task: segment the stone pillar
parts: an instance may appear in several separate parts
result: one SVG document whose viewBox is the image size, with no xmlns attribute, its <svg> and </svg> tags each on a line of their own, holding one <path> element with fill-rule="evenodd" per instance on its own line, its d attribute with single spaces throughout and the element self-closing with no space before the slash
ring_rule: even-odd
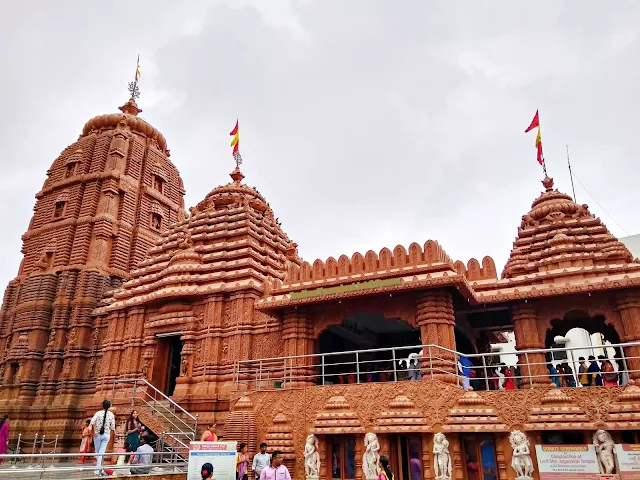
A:
<svg viewBox="0 0 640 480">
<path fill-rule="evenodd" d="M 537 315 L 534 304 L 531 302 L 521 301 L 512 306 L 512 320 L 517 350 L 542 349 L 545 347 L 542 334 L 538 331 L 537 324 Z M 522 377 L 522 385 L 544 386 L 548 386 L 550 381 L 544 353 L 531 353 L 527 354 L 519 354 L 519 360 L 520 370 Z"/>
<path fill-rule="evenodd" d="M 291 308 L 284 311 L 282 335 L 284 348 L 284 356 L 289 357 L 311 355 L 315 353 L 315 342 L 313 336 L 313 326 L 309 312 L 301 308 Z M 287 361 L 285 367 L 289 369 L 287 373 L 294 385 L 307 384 L 316 384 L 317 376 L 321 372 L 311 366 L 317 364 L 316 357 L 308 356 L 310 357 L 296 358 Z"/>
<path fill-rule="evenodd" d="M 363 473 L 362 464 L 363 456 L 365 451 L 364 442 L 364 434 L 355 435 L 355 476 L 356 480 L 366 480 Z"/>
<path fill-rule="evenodd" d="M 438 290 L 431 290 L 419 293 L 417 300 L 417 322 L 421 330 L 421 340 L 423 345 L 436 345 L 445 348 L 441 349 L 432 347 L 428 351 L 424 351 L 421 367 L 424 378 L 431 378 L 433 370 L 433 378 L 454 382 L 457 369 L 455 355 L 448 350 L 456 351 L 454 330 L 455 320 L 451 294 L 446 290 L 440 289 Z M 429 353 L 434 358 L 429 360 Z"/>
<path fill-rule="evenodd" d="M 466 465 L 463 458 L 464 454 L 462 450 L 461 440 L 459 434 L 451 434 L 447 437 L 450 442 L 450 453 L 452 456 L 452 480 L 463 480 L 465 476 L 464 473 L 466 470 Z M 480 464 L 478 468 L 482 468 Z"/>
<path fill-rule="evenodd" d="M 635 342 L 640 341 L 640 289 L 628 289 L 616 292 L 616 307 L 622 321 L 623 332 L 619 332 L 623 342 Z M 624 352 L 626 359 L 628 370 L 635 371 L 629 374 L 630 378 L 637 381 L 640 377 L 640 346 L 625 347 Z"/>
<path fill-rule="evenodd" d="M 429 433 L 421 433 L 422 454 L 422 458 L 423 480 L 434 480 L 434 475 L 431 464 L 433 444 L 433 434 Z"/>
<path fill-rule="evenodd" d="M 498 480 L 508 480 L 506 453 L 504 447 L 508 445 L 508 441 L 506 435 L 499 433 L 494 433 L 494 440 L 496 459 L 497 476 Z"/>
<path fill-rule="evenodd" d="M 318 441 L 320 461 L 319 478 L 322 479 L 327 479 L 332 478 L 332 471 L 331 469 L 332 461 L 327 435 L 317 435 Z M 307 476 L 305 474 L 304 457 L 302 457 L 302 462 L 296 462 L 296 470 L 301 472 L 301 474 L 294 476 L 292 475 L 293 478 L 303 478 Z"/>
</svg>

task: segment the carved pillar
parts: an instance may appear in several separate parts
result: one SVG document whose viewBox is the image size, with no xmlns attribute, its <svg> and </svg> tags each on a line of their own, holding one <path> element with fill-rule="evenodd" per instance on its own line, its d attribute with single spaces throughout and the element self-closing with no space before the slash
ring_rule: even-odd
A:
<svg viewBox="0 0 640 480">
<path fill-rule="evenodd" d="M 466 466 L 463 460 L 462 446 L 461 445 L 460 436 L 457 434 L 453 434 L 448 437 L 451 446 L 453 447 L 451 453 L 453 457 L 452 460 L 452 479 L 459 480 L 463 480 L 464 476 L 464 472 L 466 471 Z"/>
<path fill-rule="evenodd" d="M 539 349 L 544 349 L 544 343 L 542 334 L 538 331 L 537 324 L 537 315 L 534 304 L 530 302 L 521 301 L 512 306 L 512 321 L 516 344 L 516 350 Z M 530 385 L 532 381 L 533 386 L 548 386 L 550 381 L 544 353 L 529 353 L 519 355 L 520 372 L 523 377 L 522 382 L 523 385 Z"/>
<path fill-rule="evenodd" d="M 421 330 L 421 340 L 423 345 L 437 345 L 445 349 L 431 347 L 428 351 L 423 352 L 424 357 L 421 366 L 424 378 L 430 378 L 433 368 L 433 377 L 448 381 L 455 382 L 455 374 L 457 370 L 455 356 L 447 350 L 456 350 L 454 328 L 455 320 L 451 294 L 444 289 L 421 292 L 417 299 L 417 322 Z M 433 359 L 428 358 L 430 353 Z"/>
<path fill-rule="evenodd" d="M 328 440 L 327 435 L 317 435 L 318 441 L 320 461 L 319 478 L 322 479 L 328 479 L 332 477 L 332 472 L 331 468 L 332 462 L 330 448 L 328 448 Z M 302 478 L 306 476 L 305 473 L 304 457 L 302 457 L 302 462 L 296 462 L 296 469 L 302 473 L 292 478 Z"/>
<path fill-rule="evenodd" d="M 622 342 L 633 342 L 640 341 L 640 289 L 630 289 L 616 292 L 616 308 L 622 320 L 623 332 L 620 332 Z M 627 358 L 627 369 L 636 371 L 630 374 L 630 378 L 637 380 L 640 376 L 640 347 L 634 346 L 624 348 L 624 354 Z"/>
<path fill-rule="evenodd" d="M 365 480 L 363 473 L 362 464 L 363 456 L 365 451 L 364 442 L 364 435 L 359 434 L 355 436 L 355 476 L 356 480 Z"/>
<path fill-rule="evenodd" d="M 498 480 L 508 480 L 507 466 L 507 462 L 505 456 L 505 446 L 507 443 L 507 438 L 504 434 L 500 434 L 496 433 L 494 437 L 496 457 L 496 462 L 497 474 Z"/>
<path fill-rule="evenodd" d="M 315 353 L 315 344 L 313 336 L 313 327 L 311 317 L 308 311 L 301 308 L 291 308 L 284 311 L 282 336 L 284 347 L 284 356 L 290 357 L 295 356 L 310 355 Z M 293 359 L 287 363 L 286 368 L 293 367 L 287 374 L 292 376 L 294 385 L 307 384 L 316 384 L 315 374 L 320 374 L 311 367 L 314 363 L 314 357 L 304 357 Z"/>
<path fill-rule="evenodd" d="M 433 434 L 425 433 L 421 433 L 422 454 L 422 458 L 423 480 L 434 480 L 434 474 L 432 468 L 431 463 L 433 444 Z"/>
</svg>

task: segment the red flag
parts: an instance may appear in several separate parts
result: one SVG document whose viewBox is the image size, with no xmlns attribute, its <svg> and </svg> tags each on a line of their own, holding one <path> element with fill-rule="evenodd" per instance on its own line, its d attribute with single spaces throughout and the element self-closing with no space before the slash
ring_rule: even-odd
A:
<svg viewBox="0 0 640 480">
<path fill-rule="evenodd" d="M 525 133 L 527 133 L 533 129 L 537 127 L 539 127 L 539 115 L 537 110 L 536 113 L 530 125 L 525 131 Z"/>
<path fill-rule="evenodd" d="M 237 134 L 239 126 L 238 121 L 237 119 L 234 129 L 233 127 L 233 129 L 230 133 L 231 136 L 235 136 Z M 536 120 L 537 118 L 537 113 L 536 115 Z"/>
</svg>

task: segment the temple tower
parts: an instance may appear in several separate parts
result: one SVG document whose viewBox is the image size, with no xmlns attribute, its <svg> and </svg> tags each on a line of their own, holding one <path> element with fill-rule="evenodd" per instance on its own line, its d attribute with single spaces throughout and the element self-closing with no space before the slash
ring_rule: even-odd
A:
<svg viewBox="0 0 640 480">
<path fill-rule="evenodd" d="M 49 169 L 42 189 L 37 194 L 33 217 L 23 238 L 23 258 L 17 277 L 7 286 L 0 316 L 0 399 L 10 404 L 33 397 L 45 403 L 55 394 L 55 402 L 70 403 L 69 394 L 78 402 L 77 394 L 93 394 L 101 341 L 99 326 L 90 314 L 107 289 L 119 286 L 136 264 L 145 258 L 147 251 L 169 225 L 184 217 L 183 183 L 176 168 L 170 160 L 166 140 L 160 132 L 138 116 L 141 111 L 132 97 L 117 113 L 97 116 L 86 123 L 77 141 L 65 148 Z"/>
</svg>

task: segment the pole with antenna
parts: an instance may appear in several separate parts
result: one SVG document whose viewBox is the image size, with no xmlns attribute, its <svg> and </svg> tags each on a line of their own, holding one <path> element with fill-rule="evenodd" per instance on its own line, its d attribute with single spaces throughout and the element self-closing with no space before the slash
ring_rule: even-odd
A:
<svg viewBox="0 0 640 480">
<path fill-rule="evenodd" d="M 574 184 L 572 172 L 571 168 L 569 152 L 568 145 L 566 145 L 567 160 L 569 173 L 570 175 L 571 183 L 573 194 L 573 198 L 574 202 L 577 202 L 576 197 Z"/>
</svg>

